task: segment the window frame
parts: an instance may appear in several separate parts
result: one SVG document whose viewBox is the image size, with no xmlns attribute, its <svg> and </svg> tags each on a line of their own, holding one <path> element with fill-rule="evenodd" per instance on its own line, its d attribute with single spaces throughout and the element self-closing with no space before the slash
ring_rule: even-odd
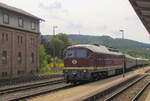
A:
<svg viewBox="0 0 150 101">
<path fill-rule="evenodd" d="M 32 51 L 31 56 L 31 63 L 34 64 L 35 62 L 35 55 Z"/>
<path fill-rule="evenodd" d="M 19 16 L 18 19 L 18 27 L 22 27 L 23 29 L 24 25 L 24 22 L 23 17 Z M 22 22 L 20 24 L 20 19 Z"/>
<path fill-rule="evenodd" d="M 31 23 L 31 28 L 32 30 L 36 30 L 36 23 L 37 22 L 33 21 Z"/>
<path fill-rule="evenodd" d="M 88 56 L 87 57 L 87 53 L 88 55 L 87 50 L 83 49 L 77 49 L 76 52 L 76 56 L 74 57 L 81 58 L 87 58 Z M 83 55 L 84 52 L 84 57 Z M 82 52 L 82 56 L 81 54 Z M 80 53 L 80 54 L 79 55 L 79 53 Z"/>
<path fill-rule="evenodd" d="M 68 58 L 72 58 L 75 57 L 75 50 L 71 49 L 68 49 L 66 52 L 66 56 L 64 57 Z M 71 56 L 68 56 L 68 53 L 69 51 L 73 53 L 72 54 Z"/>
<path fill-rule="evenodd" d="M 3 13 L 3 24 L 9 24 L 9 19 L 9 14 L 5 13 Z M 7 15 L 8 17 L 7 19 L 8 21 L 5 21 L 5 15 Z"/>
<path fill-rule="evenodd" d="M 18 52 L 17 60 L 18 64 L 22 64 L 22 53 L 20 52 Z"/>
<path fill-rule="evenodd" d="M 2 60 L 1 60 L 3 65 L 6 65 L 8 61 L 7 60 L 7 55 L 8 55 L 7 51 L 2 51 Z M 5 53 L 7 54 L 4 54 Z"/>
</svg>

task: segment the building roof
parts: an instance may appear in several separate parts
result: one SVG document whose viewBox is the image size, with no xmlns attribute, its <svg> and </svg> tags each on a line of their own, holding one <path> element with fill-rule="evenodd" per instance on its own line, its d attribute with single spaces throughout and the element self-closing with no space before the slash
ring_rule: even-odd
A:
<svg viewBox="0 0 150 101">
<path fill-rule="evenodd" d="M 117 52 L 113 52 L 109 51 L 106 47 L 101 45 L 99 46 L 87 44 L 78 44 L 80 45 L 75 45 L 68 47 L 68 49 L 71 48 L 86 48 L 94 52 L 99 53 L 109 54 L 120 55 L 124 55 L 121 53 Z"/>
<path fill-rule="evenodd" d="M 0 8 L 1 8 L 11 11 L 21 14 L 26 15 L 24 16 L 28 16 L 35 19 L 40 20 L 44 20 L 31 14 L 21 9 L 14 7 L 10 6 L 0 2 Z"/>
<path fill-rule="evenodd" d="M 129 0 L 134 9 L 138 16 L 141 20 L 145 27 L 149 33 L 150 35 L 150 0 Z"/>
</svg>

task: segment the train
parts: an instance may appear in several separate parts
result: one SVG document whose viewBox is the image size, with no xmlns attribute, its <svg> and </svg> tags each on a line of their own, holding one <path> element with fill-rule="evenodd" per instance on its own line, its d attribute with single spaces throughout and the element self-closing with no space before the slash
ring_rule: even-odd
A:
<svg viewBox="0 0 150 101">
<path fill-rule="evenodd" d="M 96 80 L 110 76 L 120 74 L 127 71 L 132 69 L 138 66 L 143 66 L 148 65 L 148 59 L 135 58 L 131 56 L 124 54 L 123 53 L 116 50 L 117 49 L 108 48 L 102 45 L 81 44 L 80 44 L 76 45 L 73 45 L 68 47 L 65 54 L 64 61 L 64 67 L 63 71 L 64 75 L 64 78 L 67 83 L 74 83 L 74 84 L 83 82 Z"/>
</svg>

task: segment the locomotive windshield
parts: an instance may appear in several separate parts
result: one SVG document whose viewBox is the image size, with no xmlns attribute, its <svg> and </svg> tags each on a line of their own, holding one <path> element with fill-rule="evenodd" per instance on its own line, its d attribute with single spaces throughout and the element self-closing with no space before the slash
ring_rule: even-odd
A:
<svg viewBox="0 0 150 101">
<path fill-rule="evenodd" d="M 82 49 L 77 49 L 73 50 L 69 49 L 68 51 L 67 49 L 66 56 L 66 57 L 70 57 L 71 58 L 72 57 L 83 58 L 87 57 L 87 51 Z"/>
<path fill-rule="evenodd" d="M 66 55 L 66 57 L 74 57 L 74 51 L 72 50 L 67 50 Z"/>
<path fill-rule="evenodd" d="M 87 51 L 86 50 L 82 50 L 80 49 L 76 51 L 76 57 L 82 58 L 87 57 Z"/>
</svg>

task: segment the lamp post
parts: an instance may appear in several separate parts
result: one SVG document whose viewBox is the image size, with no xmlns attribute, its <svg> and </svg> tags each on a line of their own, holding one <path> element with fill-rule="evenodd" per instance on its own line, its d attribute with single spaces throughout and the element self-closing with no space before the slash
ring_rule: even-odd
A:
<svg viewBox="0 0 150 101">
<path fill-rule="evenodd" d="M 59 27 L 56 26 L 53 26 L 53 39 L 55 36 L 55 29 Z M 56 51 L 55 46 L 55 42 L 54 44 L 54 48 L 53 55 L 55 59 L 55 49 Z"/>
<path fill-rule="evenodd" d="M 123 59 L 124 57 L 123 68 L 123 77 L 125 77 L 125 73 L 126 63 L 126 59 L 124 54 Z"/>
<path fill-rule="evenodd" d="M 55 36 L 55 29 L 59 27 L 57 26 L 53 26 L 53 36 Z"/>
<path fill-rule="evenodd" d="M 126 65 L 126 61 L 125 54 L 123 58 L 124 62 L 123 60 L 123 66 L 122 70 L 123 74 L 123 77 L 125 77 L 125 71 Z M 124 30 L 120 30 L 120 31 L 122 34 L 122 41 L 124 38 Z"/>
<path fill-rule="evenodd" d="M 54 41 L 54 45 L 53 54 L 54 59 L 53 57 L 54 61 L 53 59 L 53 67 L 55 67 L 55 61 L 56 63 L 55 56 L 55 52 L 56 48 L 55 50 L 56 46 Z M 55 29 L 59 27 L 55 26 L 53 26 L 53 39 L 55 36 Z"/>
<path fill-rule="evenodd" d="M 122 34 L 122 39 L 124 39 L 124 30 L 120 30 L 120 31 Z"/>
</svg>

